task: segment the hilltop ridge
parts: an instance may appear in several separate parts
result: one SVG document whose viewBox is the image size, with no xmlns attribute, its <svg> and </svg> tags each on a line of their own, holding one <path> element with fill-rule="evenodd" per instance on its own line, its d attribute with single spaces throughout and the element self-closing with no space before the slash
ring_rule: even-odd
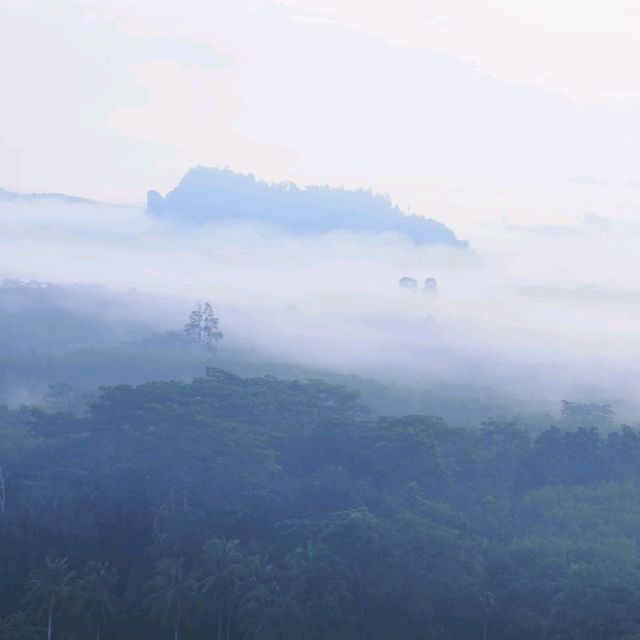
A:
<svg viewBox="0 0 640 640">
<path fill-rule="evenodd" d="M 458 239 L 453 231 L 439 221 L 416 215 L 407 215 L 386 195 L 376 194 L 369 190 L 350 190 L 325 186 L 309 186 L 302 188 L 291 182 L 271 183 L 257 180 L 253 175 L 238 174 L 226 169 L 196 167 L 187 172 L 178 185 L 164 197 L 156 191 L 148 191 L 147 211 L 154 215 L 192 224 L 201 224 L 216 220 L 249 221 L 280 226 L 293 233 L 318 234 L 334 231 L 373 232 L 396 232 L 408 236 L 418 244 L 442 244 L 466 248 L 467 243 Z"/>
</svg>

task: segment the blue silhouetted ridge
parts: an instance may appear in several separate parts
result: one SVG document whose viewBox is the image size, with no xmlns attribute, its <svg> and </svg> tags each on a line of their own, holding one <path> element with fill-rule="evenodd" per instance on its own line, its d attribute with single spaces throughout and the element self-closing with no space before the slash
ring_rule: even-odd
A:
<svg viewBox="0 0 640 640">
<path fill-rule="evenodd" d="M 347 190 L 322 186 L 312 186 L 301 188 L 290 182 L 271 184 L 256 180 L 253 175 L 238 174 L 226 169 L 198 167 L 190 170 L 176 187 L 163 198 L 156 190 L 148 193 L 147 210 L 156 216 L 176 219 L 186 223 L 201 224 L 213 221 L 243 221 L 277 225 L 293 233 L 316 234 L 342 230 L 356 232 L 394 232 L 404 234 L 420 244 L 445 244 L 464 248 L 468 244 L 457 239 L 453 231 L 438 221 L 415 215 L 406 215 L 385 195 L 375 194 L 368 190 Z"/>
</svg>

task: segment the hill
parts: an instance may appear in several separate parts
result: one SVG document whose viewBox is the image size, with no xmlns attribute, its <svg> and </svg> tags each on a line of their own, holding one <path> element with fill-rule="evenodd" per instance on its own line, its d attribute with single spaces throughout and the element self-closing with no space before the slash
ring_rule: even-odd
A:
<svg viewBox="0 0 640 640">
<path fill-rule="evenodd" d="M 299 187 L 290 182 L 274 184 L 256 180 L 254 176 L 240 174 L 224 169 L 197 167 L 187 173 L 176 188 L 163 197 L 156 190 L 148 193 L 147 210 L 156 216 L 170 218 L 192 224 L 201 224 L 218 220 L 256 222 L 280 226 L 293 233 L 318 234 L 334 231 L 349 231 L 363 233 L 395 232 L 408 236 L 418 244 L 442 244 L 466 248 L 466 243 L 458 239 L 452 230 L 435 220 L 415 215 L 407 215 L 385 195 L 375 194 L 369 190 L 349 190 L 320 186 Z"/>
<path fill-rule="evenodd" d="M 48 200 L 55 200 L 70 204 L 97 204 L 96 201 L 82 197 L 58 193 L 20 193 L 7 190 L 0 188 L 0 202 L 38 202 Z"/>
</svg>

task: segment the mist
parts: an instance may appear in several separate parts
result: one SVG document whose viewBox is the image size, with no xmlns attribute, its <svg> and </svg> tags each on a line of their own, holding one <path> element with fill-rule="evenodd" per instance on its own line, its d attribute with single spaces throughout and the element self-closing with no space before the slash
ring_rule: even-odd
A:
<svg viewBox="0 0 640 640">
<path fill-rule="evenodd" d="M 0 2 L 2 84 L 0 150 L 0 640 L 169 640 L 640 640 L 640 276 L 638 253 L 640 238 L 640 90 L 635 63 L 640 53 L 640 3 L 512 0 L 363 2 L 354 0 L 138 0 L 54 0 L 47 2 Z"/>
<path fill-rule="evenodd" d="M 50 200 L 0 202 L 0 277 L 70 285 L 99 285 L 111 303 L 97 305 L 79 293 L 74 304 L 86 315 L 94 315 L 107 324 L 136 321 L 137 331 L 119 334 L 121 339 L 146 332 L 180 330 L 195 301 L 210 300 L 226 333 L 220 354 L 243 353 L 253 358 L 367 377 L 410 388 L 464 388 L 469 395 L 488 393 L 518 407 L 532 405 L 554 408 L 562 398 L 613 403 L 621 416 L 631 416 L 636 406 L 639 345 L 634 339 L 634 313 L 640 304 L 640 296 L 633 270 L 634 248 L 640 229 L 634 221 L 587 214 L 563 225 L 527 226 L 487 221 L 470 229 L 469 248 L 417 244 L 402 234 L 338 232 L 296 235 L 272 225 L 228 221 L 191 225 L 152 216 L 140 207 Z M 438 280 L 436 296 L 398 287 L 401 277 L 414 277 L 421 286 L 427 276 Z"/>
</svg>

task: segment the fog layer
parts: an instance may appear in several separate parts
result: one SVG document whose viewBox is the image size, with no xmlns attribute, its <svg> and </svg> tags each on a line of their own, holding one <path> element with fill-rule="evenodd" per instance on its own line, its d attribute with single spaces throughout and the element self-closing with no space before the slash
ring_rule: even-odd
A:
<svg viewBox="0 0 640 640">
<path fill-rule="evenodd" d="M 249 350 L 255 357 L 376 377 L 381 380 L 424 388 L 451 385 L 492 392 L 519 402 L 533 400 L 551 405 L 564 398 L 613 402 L 623 416 L 635 401 L 640 350 L 635 323 L 640 296 L 632 267 L 640 228 L 632 221 L 585 216 L 568 225 L 539 228 L 506 224 L 478 227 L 475 237 L 467 235 L 471 249 L 418 245 L 402 234 L 335 232 L 311 236 L 296 236 L 273 227 L 227 221 L 190 228 L 150 216 L 142 208 L 80 203 L 52 200 L 0 202 L 0 278 L 36 279 L 63 284 L 98 284 L 120 293 L 134 289 L 153 297 L 119 296 L 120 314 L 136 314 L 153 330 L 179 329 L 191 305 L 199 299 L 213 302 L 225 334 L 222 350 Z M 401 277 L 414 277 L 420 286 L 428 276 L 438 280 L 437 295 L 399 288 Z M 114 314 L 88 304 L 86 314 Z"/>
</svg>

